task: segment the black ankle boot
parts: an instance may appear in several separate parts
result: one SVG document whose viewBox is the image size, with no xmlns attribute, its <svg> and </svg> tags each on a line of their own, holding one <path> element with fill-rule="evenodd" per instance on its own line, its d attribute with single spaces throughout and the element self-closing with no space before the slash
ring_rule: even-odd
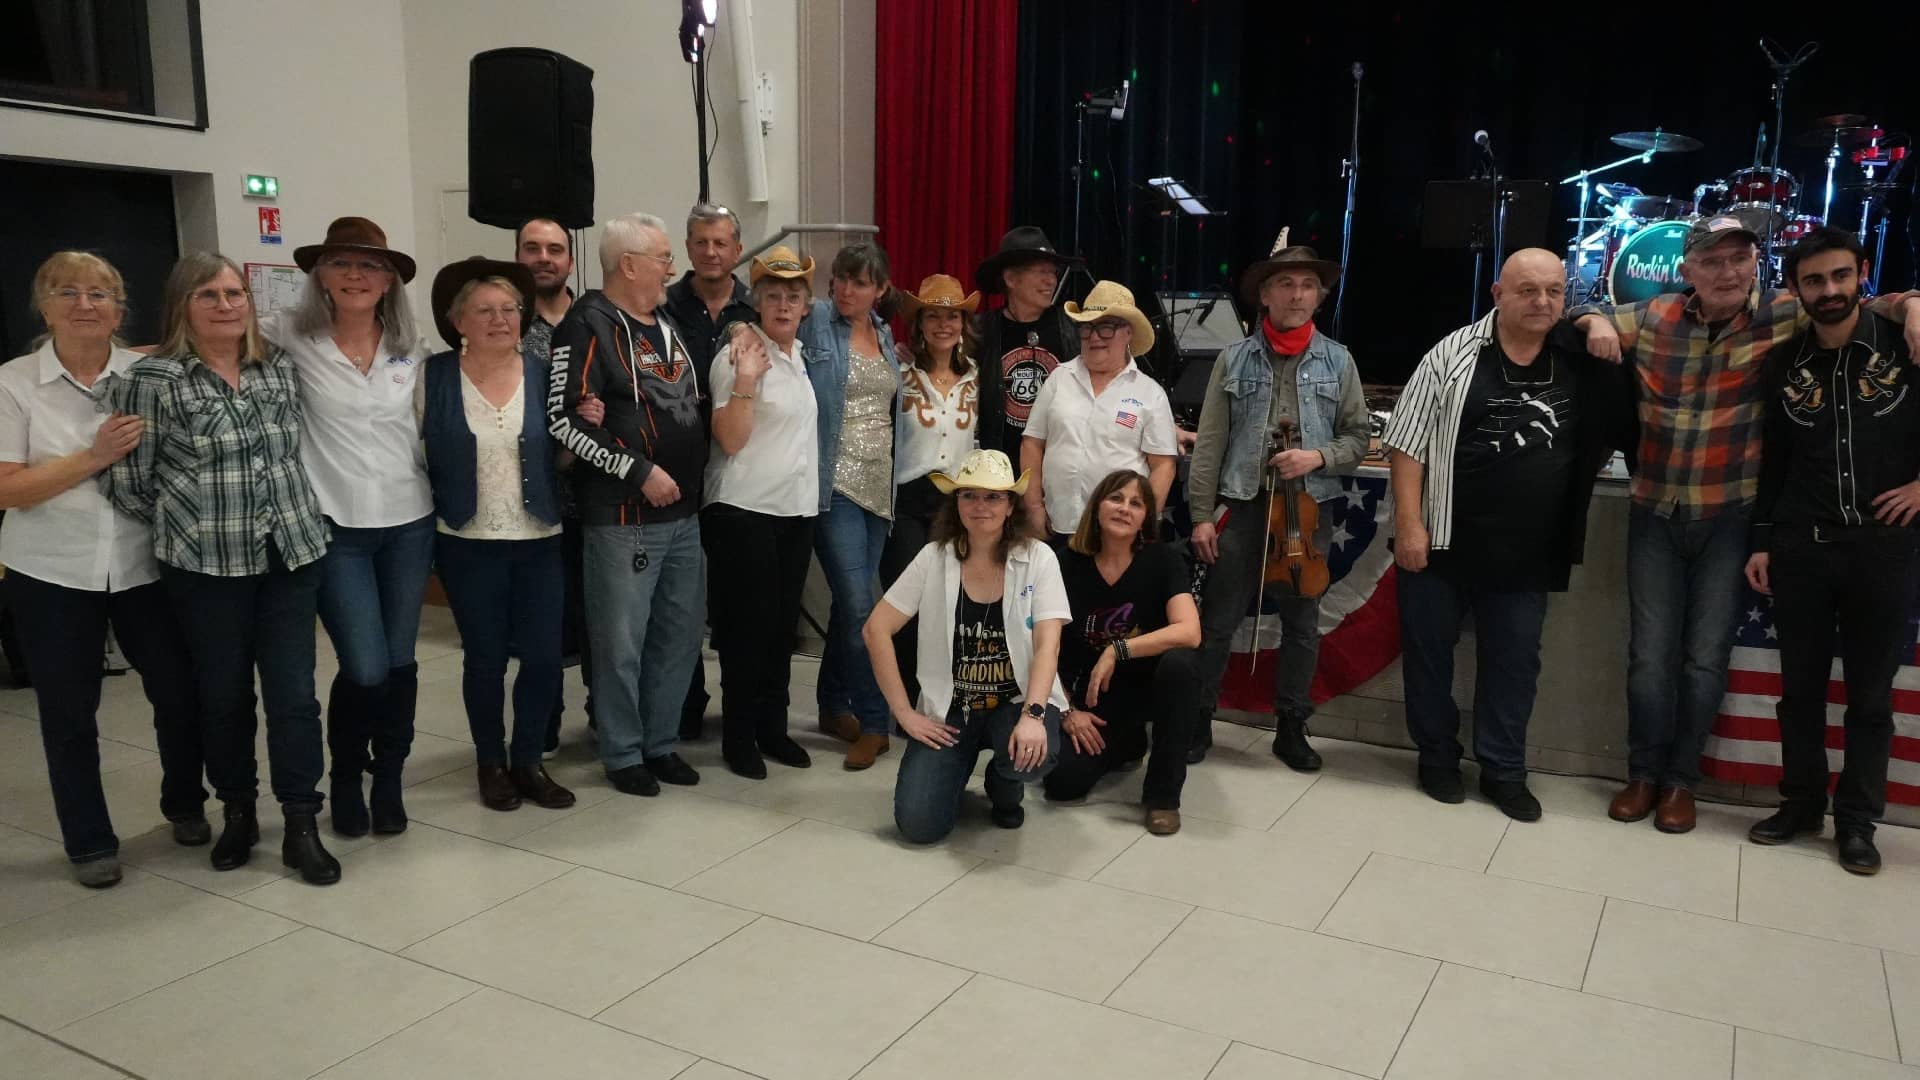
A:
<svg viewBox="0 0 1920 1080">
<path fill-rule="evenodd" d="M 417 699 L 417 663 L 391 669 L 381 695 L 379 709 L 371 714 L 376 718 L 371 730 L 371 761 L 370 824 L 373 832 L 382 835 L 397 834 L 406 831 L 408 820 L 402 796 L 403 770 L 414 736 Z"/>
<path fill-rule="evenodd" d="M 298 811 L 285 809 L 285 836 L 283 840 L 282 861 L 284 866 L 298 870 L 303 880 L 311 884 L 328 885 L 339 881 L 341 874 L 340 864 L 324 847 L 321 841 L 314 811 Z"/>
<path fill-rule="evenodd" d="M 409 821 L 404 804 L 401 785 L 398 777 L 377 776 L 372 780 L 370 796 L 370 830 L 377 835 L 395 835 L 406 831 Z"/>
<path fill-rule="evenodd" d="M 336 675 L 329 690 L 327 710 L 327 739 L 331 761 L 330 803 L 332 827 L 341 836 L 352 838 L 365 836 L 370 828 L 369 812 L 363 791 L 363 781 L 368 765 L 369 717 L 382 695 L 379 687 L 364 687 L 352 682 L 343 673 Z"/>
<path fill-rule="evenodd" d="M 254 803 L 237 801 L 225 803 L 223 830 L 210 855 L 211 867 L 217 871 L 230 871 L 246 865 L 250 859 L 252 846 L 259 842 L 259 832 Z"/>
<path fill-rule="evenodd" d="M 1313 772 L 1322 768 L 1322 759 L 1308 741 L 1305 716 L 1276 716 L 1276 733 L 1272 749 L 1275 756 L 1281 759 L 1291 769 L 1301 772 Z"/>
</svg>

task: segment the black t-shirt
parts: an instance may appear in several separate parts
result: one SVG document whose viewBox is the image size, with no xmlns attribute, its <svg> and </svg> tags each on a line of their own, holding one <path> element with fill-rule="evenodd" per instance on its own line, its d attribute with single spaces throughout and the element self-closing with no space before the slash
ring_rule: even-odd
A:
<svg viewBox="0 0 1920 1080">
<path fill-rule="evenodd" d="M 1083 702 L 1086 679 L 1104 649 L 1115 640 L 1130 639 L 1156 631 L 1168 625 L 1166 610 L 1169 599 L 1189 589 L 1189 572 L 1183 559 L 1168 545 L 1149 544 L 1140 550 L 1118 580 L 1110 585 L 1101 574 L 1094 557 L 1067 550 L 1060 553 L 1060 569 L 1073 618 L 1065 627 L 1061 640 L 1059 673 L 1074 702 Z M 1117 665 L 1114 686 L 1144 687 L 1151 672 L 1138 661 Z"/>
<path fill-rule="evenodd" d="M 1528 367 L 1513 364 L 1495 340 L 1482 349 L 1466 397 L 1456 449 L 1452 540 L 1449 550 L 1434 553 L 1430 561 L 1440 572 L 1458 574 L 1480 585 L 1521 591 L 1557 591 L 1567 586 L 1564 504 L 1572 495 L 1577 449 L 1576 382 L 1571 360 L 1546 347 Z"/>
<path fill-rule="evenodd" d="M 1034 403 L 1044 382 L 1060 364 L 1076 354 L 1061 337 L 1060 318 L 1056 311 L 1049 309 L 1035 322 L 1016 322 L 1002 309 L 996 316 L 1002 320 L 1000 368 L 1004 398 L 1006 445 L 1015 448 L 1015 457 Z"/>
<path fill-rule="evenodd" d="M 969 710 L 989 710 L 1019 698 L 1019 692 L 1006 639 L 1002 601 L 983 603 L 969 598 L 963 585 L 959 590 L 953 650 L 954 701 Z"/>
</svg>

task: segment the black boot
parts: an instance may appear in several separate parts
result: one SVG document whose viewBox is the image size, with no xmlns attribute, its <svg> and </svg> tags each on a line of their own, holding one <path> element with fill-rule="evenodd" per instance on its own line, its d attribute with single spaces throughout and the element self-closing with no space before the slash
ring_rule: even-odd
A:
<svg viewBox="0 0 1920 1080">
<path fill-rule="evenodd" d="M 744 778 L 756 780 L 766 779 L 767 773 L 765 763 L 755 739 L 752 722 L 748 717 L 722 717 L 722 752 L 723 760 L 731 771 Z"/>
<path fill-rule="evenodd" d="M 1306 716 L 1277 715 L 1276 720 L 1276 733 L 1272 752 L 1292 769 L 1301 772 L 1314 772 L 1322 768 L 1322 759 L 1307 740 Z"/>
<path fill-rule="evenodd" d="M 339 881 L 341 874 L 340 864 L 323 846 L 317 827 L 315 811 L 284 809 L 285 829 L 282 851 L 283 866 L 298 870 L 303 880 L 314 885 L 329 885 Z"/>
<path fill-rule="evenodd" d="M 409 824 L 401 792 L 403 768 L 414 737 L 417 699 L 417 663 L 391 669 L 372 730 L 371 747 L 371 828 L 376 834 L 391 835 L 404 832 Z"/>
<path fill-rule="evenodd" d="M 217 871 L 230 871 L 246 865 L 250 859 L 252 846 L 258 843 L 260 837 L 254 802 L 250 800 L 225 803 L 223 830 L 210 855 L 211 867 Z"/>
<path fill-rule="evenodd" d="M 1201 722 L 1195 727 L 1186 758 L 1188 765 L 1198 764 L 1204 761 L 1212 746 L 1212 719 L 1210 715 L 1201 718 Z"/>
<path fill-rule="evenodd" d="M 340 835 L 351 838 L 365 836 L 369 830 L 369 812 L 363 790 L 363 778 L 367 770 L 370 710 L 379 701 L 380 689 L 360 686 L 341 673 L 333 679 L 329 692 L 327 711 L 327 739 L 331 760 L 331 780 L 330 795 L 332 828 Z"/>
</svg>

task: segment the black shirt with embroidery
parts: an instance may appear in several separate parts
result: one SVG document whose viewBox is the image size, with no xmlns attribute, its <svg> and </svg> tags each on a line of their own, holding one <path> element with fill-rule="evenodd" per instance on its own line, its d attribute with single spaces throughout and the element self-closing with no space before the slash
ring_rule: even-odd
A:
<svg viewBox="0 0 1920 1080">
<path fill-rule="evenodd" d="M 684 332 L 704 410 L 709 412 L 710 367 L 722 344 L 721 335 L 726 325 L 736 322 L 757 323 L 757 311 L 751 306 L 749 290 L 736 278 L 730 279 L 732 292 L 717 319 L 712 316 L 705 300 L 693 288 L 694 273 L 690 270 L 667 288 L 665 306 L 674 319 L 675 326 Z"/>
<path fill-rule="evenodd" d="M 1821 348 L 1811 329 L 1768 354 L 1768 392 L 1762 470 L 1755 510 L 1754 549 L 1768 551 L 1771 525 L 1803 527 L 1874 525 L 1874 498 L 1920 477 L 1920 378 L 1911 366 L 1900 327 L 1879 316 L 1863 312 L 1852 339 L 1837 349 Z"/>
<path fill-rule="evenodd" d="M 1002 600 L 983 603 L 970 598 L 962 585 L 959 590 L 953 650 L 954 701 L 968 711 L 987 711 L 1020 698 L 1006 639 Z"/>
<path fill-rule="evenodd" d="M 1452 544 L 1430 556 L 1430 569 L 1486 587 L 1510 591 L 1558 591 L 1567 588 L 1570 569 L 1566 556 L 1564 503 L 1572 496 L 1577 447 L 1576 380 L 1569 361 L 1546 345 L 1531 365 L 1516 365 L 1505 355 L 1496 337 L 1481 350 L 1466 396 L 1456 450 Z"/>
</svg>

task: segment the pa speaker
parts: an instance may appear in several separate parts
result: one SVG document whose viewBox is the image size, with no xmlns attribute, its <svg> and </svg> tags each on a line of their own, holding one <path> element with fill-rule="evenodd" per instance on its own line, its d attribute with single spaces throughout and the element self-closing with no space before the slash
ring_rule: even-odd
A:
<svg viewBox="0 0 1920 1080">
<path fill-rule="evenodd" d="M 554 51 L 516 46 L 477 53 L 470 63 L 469 112 L 469 216 L 479 222 L 504 228 L 517 228 L 531 217 L 550 217 L 571 230 L 593 225 L 594 173 L 591 144 L 593 111 L 592 69 Z"/>
</svg>

